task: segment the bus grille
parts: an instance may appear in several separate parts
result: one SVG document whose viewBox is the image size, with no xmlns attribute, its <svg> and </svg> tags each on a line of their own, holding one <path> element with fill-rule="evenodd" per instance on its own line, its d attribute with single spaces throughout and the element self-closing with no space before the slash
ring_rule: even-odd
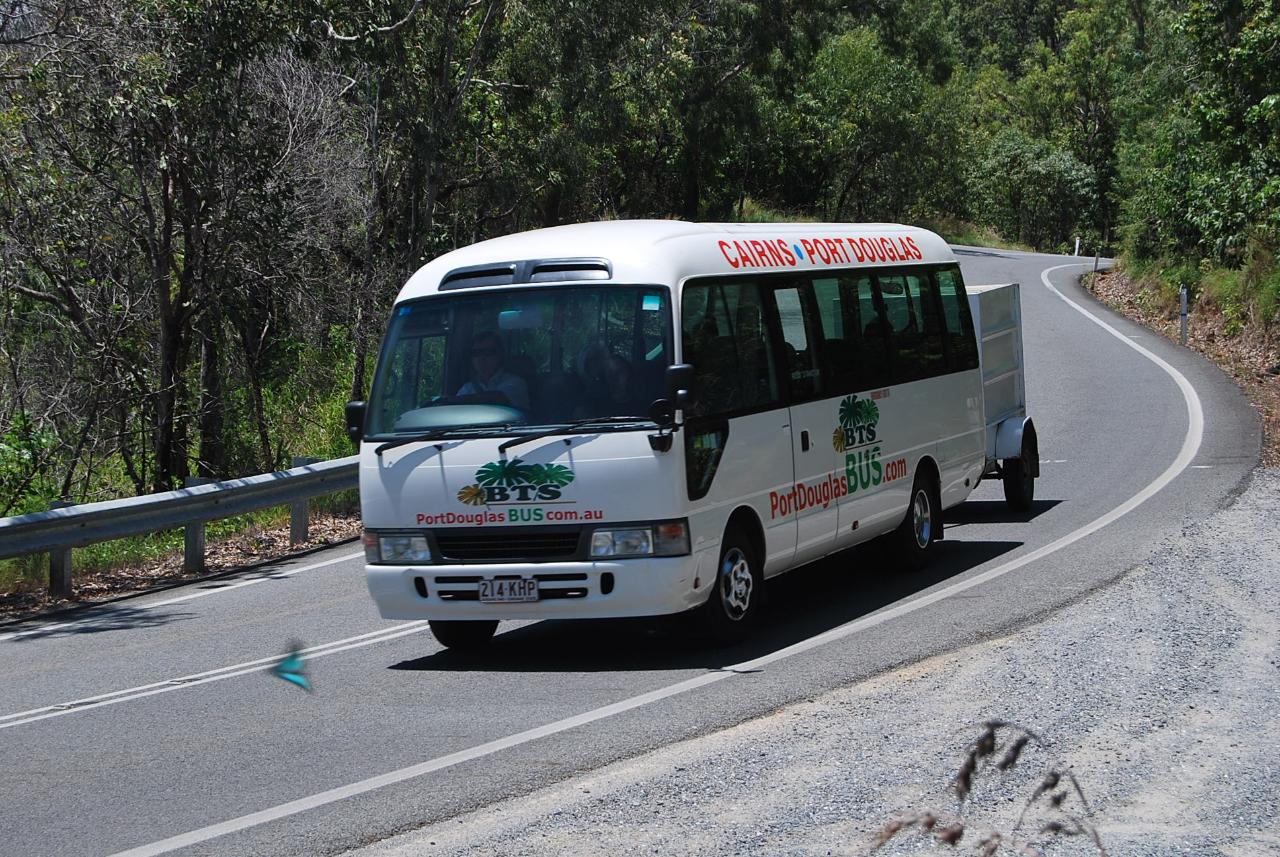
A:
<svg viewBox="0 0 1280 857">
<path fill-rule="evenodd" d="M 570 560 L 578 556 L 581 531 L 579 527 L 569 530 L 524 530 L 517 532 L 505 532 L 501 530 L 482 530 L 478 528 L 460 531 L 435 530 L 434 537 L 441 559 L 464 562 L 512 562 Z"/>
</svg>

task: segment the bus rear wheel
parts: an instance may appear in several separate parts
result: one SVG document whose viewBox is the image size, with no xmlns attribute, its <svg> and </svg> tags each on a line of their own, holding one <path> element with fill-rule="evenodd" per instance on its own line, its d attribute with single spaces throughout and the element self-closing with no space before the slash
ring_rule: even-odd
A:
<svg viewBox="0 0 1280 857">
<path fill-rule="evenodd" d="M 905 569 L 909 571 L 920 570 L 926 566 L 932 555 L 932 549 L 938 538 L 941 520 L 936 481 L 929 475 L 923 473 L 916 476 L 913 484 L 910 501 L 906 514 L 894 534 L 898 554 Z"/>
<path fill-rule="evenodd" d="M 759 614 L 763 583 L 762 563 L 753 544 L 741 527 L 732 525 L 725 532 L 715 579 L 707 600 L 698 611 L 698 626 L 713 645 L 727 645 L 742 641 L 755 625 Z"/>
<path fill-rule="evenodd" d="M 469 621 L 453 620 L 430 620 L 429 623 L 432 634 L 441 645 L 457 651 L 477 651 L 486 648 L 490 643 L 498 625 L 498 620 L 473 620 Z"/>
</svg>

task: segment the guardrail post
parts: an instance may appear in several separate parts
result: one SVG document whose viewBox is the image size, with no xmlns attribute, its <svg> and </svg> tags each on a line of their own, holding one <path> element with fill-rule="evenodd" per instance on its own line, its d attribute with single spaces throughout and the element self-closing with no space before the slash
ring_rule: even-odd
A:
<svg viewBox="0 0 1280 857">
<path fill-rule="evenodd" d="M 305 498 L 290 504 L 290 546 L 301 544 L 307 541 L 309 537 L 309 500 Z M 293 456 L 291 465 L 295 468 L 317 463 L 322 459 L 306 456 Z"/>
<path fill-rule="evenodd" d="M 183 568 L 185 572 L 192 573 L 203 571 L 205 566 L 206 521 L 198 521 L 187 524 L 184 528 L 184 557 Z M 189 476 L 184 478 L 184 487 L 192 487 L 212 483 L 217 480 L 205 477 Z"/>
<path fill-rule="evenodd" d="M 62 547 L 49 550 L 49 594 L 56 598 L 70 598 L 72 594 L 72 549 L 68 547 Z M 65 508 L 74 504 L 64 501 L 56 501 L 50 504 L 50 510 Z"/>
</svg>

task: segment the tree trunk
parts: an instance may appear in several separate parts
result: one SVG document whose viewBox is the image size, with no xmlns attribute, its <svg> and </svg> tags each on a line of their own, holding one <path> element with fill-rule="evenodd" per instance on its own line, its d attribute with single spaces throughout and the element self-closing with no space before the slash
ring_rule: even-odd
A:
<svg viewBox="0 0 1280 857">
<path fill-rule="evenodd" d="M 176 410 L 180 369 L 179 353 L 182 339 L 172 310 L 162 317 L 160 328 L 159 371 L 155 421 L 154 450 L 156 465 L 153 490 L 158 492 L 172 489 L 177 471 L 175 429 Z"/>
<path fill-rule="evenodd" d="M 199 415 L 199 445 L 198 476 L 217 478 L 226 477 L 226 445 L 224 435 L 225 407 L 220 358 L 220 346 L 222 326 L 220 309 L 217 300 L 210 300 L 200 318 L 201 354 L 201 373 Z"/>
<path fill-rule="evenodd" d="M 696 119 L 691 117 L 686 124 L 685 155 L 682 172 L 682 201 L 681 214 L 684 219 L 692 221 L 697 220 L 700 208 L 700 177 L 699 173 L 701 156 Z"/>
<path fill-rule="evenodd" d="M 255 425 L 258 436 L 259 452 L 264 473 L 274 469 L 275 463 L 272 451 L 266 418 L 260 373 L 251 356 L 248 361 L 247 372 L 250 384 L 251 404 Z"/>
<path fill-rule="evenodd" d="M 355 316 L 352 327 L 354 355 L 354 363 L 350 393 L 350 400 L 364 400 L 365 396 L 364 387 L 364 380 L 366 372 L 366 350 L 365 337 L 363 333 L 363 296 L 355 302 Z"/>
</svg>

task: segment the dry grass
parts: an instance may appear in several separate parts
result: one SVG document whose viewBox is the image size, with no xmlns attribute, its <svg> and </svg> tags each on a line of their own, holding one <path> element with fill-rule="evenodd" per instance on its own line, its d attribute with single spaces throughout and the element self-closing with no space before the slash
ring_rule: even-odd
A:
<svg viewBox="0 0 1280 857">
<path fill-rule="evenodd" d="M 1280 325 L 1273 324 L 1269 329 L 1253 325 L 1241 327 L 1230 322 L 1207 295 L 1203 295 L 1190 310 L 1188 322 L 1188 345 L 1208 357 L 1230 374 L 1247 394 L 1263 419 L 1263 465 L 1269 467 L 1280 467 Z M 1084 285 L 1097 297 L 1119 312 L 1176 342 L 1180 336 L 1180 321 L 1177 310 L 1121 270 L 1086 276 Z M 1224 331 L 1237 328 L 1238 332 L 1228 336 Z"/>
<path fill-rule="evenodd" d="M 950 785 L 957 798 L 958 812 L 950 814 L 930 809 L 918 809 L 902 814 L 883 825 L 872 840 L 873 850 L 877 850 L 901 834 L 916 831 L 932 838 L 933 842 L 980 857 L 995 857 L 1001 852 L 1044 857 L 1055 842 L 1065 838 L 1080 837 L 1088 841 L 1100 857 L 1109 857 L 1097 831 L 1086 819 L 1091 811 L 1082 787 L 1068 767 L 1054 757 L 1046 743 L 1036 733 L 1019 725 L 998 720 L 984 722 L 980 734 L 967 748 Z M 971 819 L 969 813 L 975 782 L 979 777 L 999 777 L 1012 771 L 1022 759 L 1029 746 L 1047 759 L 1034 779 L 1017 819 L 1004 831 L 984 827 Z"/>
</svg>

